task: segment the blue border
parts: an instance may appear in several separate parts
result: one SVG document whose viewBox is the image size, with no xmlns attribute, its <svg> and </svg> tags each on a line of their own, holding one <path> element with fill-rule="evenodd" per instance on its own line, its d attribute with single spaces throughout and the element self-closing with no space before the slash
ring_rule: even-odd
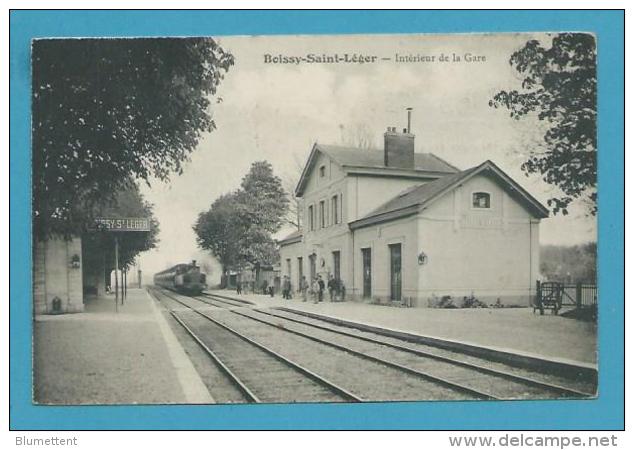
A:
<svg viewBox="0 0 634 450">
<path fill-rule="evenodd" d="M 11 316 L 10 369 L 11 392 L 10 429 L 437 429 L 622 429 L 624 425 L 624 147 L 624 13 L 620 11 L 352 11 L 272 11 L 12 11 L 10 15 L 10 99 L 10 178 L 10 252 L 10 312 Z M 285 405 L 49 407 L 31 405 L 31 255 L 29 251 L 30 203 L 30 68 L 29 51 L 31 38 L 44 37 L 287 34 L 500 32 L 562 30 L 595 32 L 598 39 L 599 91 L 599 282 L 601 291 L 599 332 L 600 358 L 600 395 L 598 400 L 574 401 L 479 403 L 397 403 L 354 405 Z"/>
</svg>

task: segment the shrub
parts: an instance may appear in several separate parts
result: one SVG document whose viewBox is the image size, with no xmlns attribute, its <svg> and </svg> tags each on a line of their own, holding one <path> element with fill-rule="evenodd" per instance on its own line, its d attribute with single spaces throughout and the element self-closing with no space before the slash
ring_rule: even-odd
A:
<svg viewBox="0 0 634 450">
<path fill-rule="evenodd" d="M 449 295 L 444 295 L 446 296 L 442 296 L 438 304 L 437 308 L 454 309 L 458 307 L 454 304 L 454 303 L 451 296 Z"/>
<path fill-rule="evenodd" d="M 472 293 L 471 295 L 467 297 L 468 296 L 463 297 L 462 309 L 463 308 L 487 308 L 488 306 L 487 304 L 477 299 Z"/>
</svg>

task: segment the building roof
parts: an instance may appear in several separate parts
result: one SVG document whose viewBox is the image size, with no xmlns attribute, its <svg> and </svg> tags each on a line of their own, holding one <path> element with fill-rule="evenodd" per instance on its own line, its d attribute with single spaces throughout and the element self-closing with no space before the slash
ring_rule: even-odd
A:
<svg viewBox="0 0 634 450">
<path fill-rule="evenodd" d="M 407 169 L 388 167 L 384 165 L 384 150 L 370 149 L 362 149 L 353 147 L 319 144 L 315 143 L 303 171 L 295 191 L 296 195 L 301 196 L 309 175 L 314 165 L 317 153 L 321 152 L 327 155 L 345 170 L 360 169 L 372 169 L 374 174 L 379 174 L 399 176 L 414 175 L 418 177 L 426 175 L 436 178 L 445 174 L 458 172 L 460 170 L 432 153 L 414 153 L 414 169 Z"/>
<path fill-rule="evenodd" d="M 278 244 L 283 245 L 287 245 L 302 241 L 301 240 L 303 235 L 301 231 L 296 230 L 288 235 L 282 239 L 278 240 Z"/>
<path fill-rule="evenodd" d="M 339 164 L 343 166 L 380 168 L 385 168 L 384 159 L 384 150 L 368 149 L 363 149 L 331 145 L 316 144 L 317 148 L 328 155 Z M 414 170 L 420 170 L 430 172 L 456 172 L 458 169 L 435 155 L 431 153 L 418 153 L 414 152 Z"/>
<path fill-rule="evenodd" d="M 362 218 L 350 223 L 350 229 L 361 228 L 375 223 L 387 221 L 417 213 L 421 207 L 429 204 L 477 174 L 485 173 L 499 182 L 501 186 L 528 209 L 534 215 L 539 218 L 548 217 L 548 210 L 537 200 L 533 197 L 492 162 L 488 160 L 478 166 L 457 173 L 451 174 L 427 183 L 407 189 L 372 211 Z"/>
</svg>

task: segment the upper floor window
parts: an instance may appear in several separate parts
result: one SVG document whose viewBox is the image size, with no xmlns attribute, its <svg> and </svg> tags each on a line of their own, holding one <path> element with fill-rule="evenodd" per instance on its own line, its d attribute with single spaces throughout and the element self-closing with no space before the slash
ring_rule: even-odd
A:
<svg viewBox="0 0 634 450">
<path fill-rule="evenodd" d="M 490 208 L 490 194 L 485 192 L 474 192 L 472 199 L 472 204 L 473 208 L 488 209 Z"/>
<path fill-rule="evenodd" d="M 332 211 L 332 220 L 333 224 L 337 224 L 340 222 L 339 213 L 338 196 L 336 195 L 334 196 L 333 196 L 331 201 Z"/>
<path fill-rule="evenodd" d="M 321 165 L 323 166 L 320 166 L 319 170 L 319 174 L 320 178 L 326 177 L 325 176 L 325 170 L 326 170 L 325 166 Z"/>
<path fill-rule="evenodd" d="M 314 231 L 314 213 L 313 209 L 314 209 L 312 205 L 311 204 L 308 208 L 308 216 L 309 226 L 311 231 Z"/>
<path fill-rule="evenodd" d="M 323 200 L 319 202 L 319 206 L 320 224 L 320 228 L 325 228 L 326 221 L 325 218 L 325 212 L 326 214 L 325 205 L 325 200 L 324 202 Z"/>
</svg>

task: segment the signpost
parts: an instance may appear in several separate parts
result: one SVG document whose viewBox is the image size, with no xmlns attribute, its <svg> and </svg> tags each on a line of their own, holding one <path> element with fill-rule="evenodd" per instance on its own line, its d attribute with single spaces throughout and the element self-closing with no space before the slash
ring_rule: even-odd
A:
<svg viewBox="0 0 634 450">
<path fill-rule="evenodd" d="M 119 293 L 118 288 L 118 274 L 119 270 L 118 266 L 119 258 L 118 252 L 119 248 L 118 243 L 118 236 L 114 235 L 115 251 L 115 262 L 114 260 L 115 266 L 115 309 L 117 313 L 118 311 L 118 297 Z"/>
<path fill-rule="evenodd" d="M 95 224 L 96 228 L 102 230 L 112 232 L 150 232 L 150 220 L 147 218 L 95 218 Z"/>
<path fill-rule="evenodd" d="M 117 233 L 128 232 L 149 232 L 151 227 L 149 218 L 137 217 L 101 217 L 95 219 L 95 229 L 97 230 L 114 233 L 114 249 L 115 259 L 114 263 L 115 269 L 115 309 L 118 313 L 119 291 L 119 242 Z M 127 290 L 124 286 L 128 280 L 124 281 L 122 273 L 121 286 L 122 291 L 121 296 L 121 301 L 123 305 L 123 302 Z"/>
</svg>

